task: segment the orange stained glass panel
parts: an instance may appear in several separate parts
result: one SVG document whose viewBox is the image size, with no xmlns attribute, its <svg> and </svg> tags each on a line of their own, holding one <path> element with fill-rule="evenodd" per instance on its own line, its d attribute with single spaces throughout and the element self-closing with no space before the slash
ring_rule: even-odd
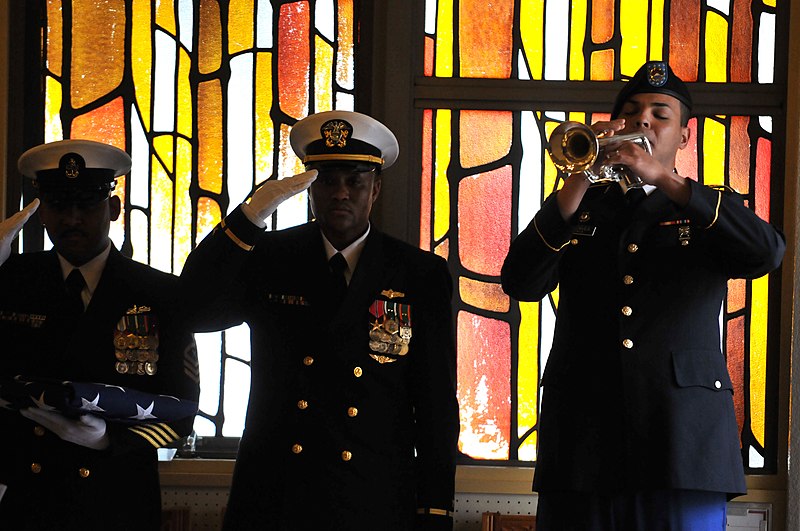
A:
<svg viewBox="0 0 800 531">
<path fill-rule="evenodd" d="M 508 250 L 511 238 L 512 170 L 511 166 L 505 166 L 492 171 L 464 178 L 459 182 L 458 189 L 459 257 L 464 267 L 479 274 L 499 276 L 501 267 Z"/>
<path fill-rule="evenodd" d="M 727 313 L 733 313 L 743 310 L 746 303 L 746 294 L 747 280 L 743 279 L 730 279 L 727 283 L 728 288 L 727 301 Z"/>
<path fill-rule="evenodd" d="M 342 87 L 349 89 L 354 88 L 354 37 L 355 33 L 354 24 L 355 24 L 354 17 L 353 0 L 338 0 L 337 4 L 338 8 L 337 60 L 336 63 L 336 82 Z"/>
<path fill-rule="evenodd" d="M 698 150 L 697 146 L 698 136 L 698 123 L 696 118 L 691 118 L 688 124 L 690 131 L 690 137 L 687 145 L 684 149 L 677 151 L 676 162 L 676 167 L 681 175 L 695 180 L 699 180 L 698 165 Z"/>
<path fill-rule="evenodd" d="M 278 73 L 279 103 L 282 111 L 296 119 L 302 119 L 308 112 L 309 70 L 310 65 L 309 20 L 310 16 L 308 2 L 295 2 L 281 5 L 278 28 Z"/>
<path fill-rule="evenodd" d="M 730 48 L 732 60 L 730 64 L 730 82 L 751 82 L 751 76 L 753 45 L 753 20 L 751 12 L 752 0 L 733 0 L 732 13 L 732 31 Z"/>
<path fill-rule="evenodd" d="M 614 79 L 615 54 L 614 50 L 602 50 L 591 53 L 591 79 L 598 81 L 610 81 Z"/>
<path fill-rule="evenodd" d="M 508 154 L 511 146 L 513 133 L 512 128 L 513 113 L 509 112 L 493 111 L 470 111 L 466 110 L 459 113 L 460 122 L 460 161 L 463 168 L 471 168 L 496 161 Z"/>
<path fill-rule="evenodd" d="M 746 194 L 749 192 L 750 170 L 750 137 L 747 129 L 748 129 L 750 118 L 746 116 L 732 116 L 730 120 L 730 142 L 728 166 L 729 181 L 729 185 L 741 194 Z"/>
<path fill-rule="evenodd" d="M 228 11 L 228 50 L 231 55 L 253 48 L 254 40 L 255 31 L 254 24 L 255 0 L 229 0 Z"/>
<path fill-rule="evenodd" d="M 671 0 L 670 15 L 669 46 L 670 53 L 669 60 L 670 65 L 676 75 L 686 82 L 692 82 L 697 81 L 698 75 L 700 47 L 699 38 L 702 33 L 700 29 L 700 3 L 696 0 Z"/>
<path fill-rule="evenodd" d="M 510 76 L 513 57 L 513 34 L 514 0 L 495 0 L 489 3 L 482 0 L 460 0 L 459 5 L 459 34 L 460 73 L 461 77 L 479 78 L 506 78 Z"/>
<path fill-rule="evenodd" d="M 457 315 L 458 351 L 458 393 L 461 415 L 461 434 L 458 445 L 461 451 L 473 457 L 480 458 L 507 459 L 509 455 L 510 411 L 510 363 L 511 359 L 510 338 L 510 327 L 506 322 L 485 317 L 461 310 Z"/>
<path fill-rule="evenodd" d="M 449 239 L 445 237 L 440 243 L 436 245 L 433 252 L 437 255 L 440 256 L 446 260 L 449 260 Z"/>
<path fill-rule="evenodd" d="M 758 138 L 757 145 L 756 161 L 755 198 L 755 202 L 754 209 L 757 215 L 766 221 L 770 221 L 769 211 L 770 207 L 770 181 L 771 165 L 770 167 L 772 142 L 765 138 Z"/>
<path fill-rule="evenodd" d="M 423 113 L 422 146 L 422 161 L 421 184 L 420 211 L 420 249 L 431 251 L 431 241 L 430 243 L 432 207 L 431 203 L 432 193 L 432 167 L 433 163 L 432 156 L 432 121 L 433 111 L 427 108 Z"/>
<path fill-rule="evenodd" d="M 199 197 L 197 204 L 197 226 L 196 241 L 200 241 L 221 221 L 222 217 L 219 204 L 213 199 L 205 197 Z"/>
<path fill-rule="evenodd" d="M 733 386 L 733 392 L 735 413 L 740 432 L 744 426 L 745 418 L 745 406 L 744 402 L 746 380 L 744 372 L 745 364 L 744 356 L 745 333 L 745 316 L 740 316 L 727 322 L 727 333 L 726 348 L 727 364 Z"/>
<path fill-rule="evenodd" d="M 424 39 L 424 76 L 433 76 L 434 58 L 434 42 L 432 38 L 426 36 Z"/>
<path fill-rule="evenodd" d="M 198 84 L 197 95 L 197 105 L 198 127 L 197 137 L 198 167 L 198 182 L 201 189 L 216 193 L 222 193 L 222 162 L 223 158 L 222 137 L 222 101 L 221 88 L 219 80 L 212 80 Z"/>
<path fill-rule="evenodd" d="M 614 27 L 616 11 L 615 6 L 615 0 L 595 0 L 591 2 L 591 39 L 594 44 L 600 44 L 605 43 L 612 39 L 614 32 Z"/>
<path fill-rule="evenodd" d="M 465 277 L 459 277 L 459 292 L 461 300 L 465 303 L 480 309 L 496 312 L 508 312 L 510 305 L 510 298 L 503 292 L 500 283 L 485 282 L 471 279 Z"/>
<path fill-rule="evenodd" d="M 72 62 L 70 74 L 71 85 L 70 90 L 71 105 L 75 108 L 80 108 L 115 90 L 122 80 L 125 62 L 125 0 L 72 0 Z"/>
<path fill-rule="evenodd" d="M 197 58 L 196 58 L 198 69 L 201 74 L 206 74 L 214 72 L 220 68 L 222 60 L 222 30 L 220 16 L 220 8 L 218 0 L 200 0 L 200 14 L 198 22 L 199 26 L 198 31 Z"/>
<path fill-rule="evenodd" d="M 47 0 L 47 22 L 46 45 L 47 47 L 46 66 L 55 76 L 60 77 L 62 73 L 63 35 L 62 2 L 59 0 Z"/>
<path fill-rule="evenodd" d="M 70 138 L 75 138 L 93 140 L 110 144 L 126 151 L 126 134 L 123 97 L 119 97 L 102 106 L 78 116 L 72 122 Z"/>
</svg>

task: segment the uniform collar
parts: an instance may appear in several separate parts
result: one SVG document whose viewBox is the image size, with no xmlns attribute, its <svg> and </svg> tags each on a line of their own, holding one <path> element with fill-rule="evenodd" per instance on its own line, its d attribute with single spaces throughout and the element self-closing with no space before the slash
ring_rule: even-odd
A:
<svg viewBox="0 0 800 531">
<path fill-rule="evenodd" d="M 336 253 L 341 253 L 345 259 L 348 266 L 344 273 L 346 279 L 349 284 L 358 262 L 358 261 L 365 246 L 367 238 L 370 232 L 371 224 L 369 224 L 364 234 L 344 249 L 340 251 L 333 246 L 320 230 L 322 238 L 327 261 Z"/>
<path fill-rule="evenodd" d="M 88 299 L 90 300 L 98 285 L 110 253 L 111 247 L 110 240 L 105 250 L 89 261 L 78 268 L 83 276 L 86 284 L 85 292 L 88 292 Z M 57 253 L 63 279 L 66 279 L 67 275 L 76 267 L 69 262 L 61 255 Z"/>
</svg>

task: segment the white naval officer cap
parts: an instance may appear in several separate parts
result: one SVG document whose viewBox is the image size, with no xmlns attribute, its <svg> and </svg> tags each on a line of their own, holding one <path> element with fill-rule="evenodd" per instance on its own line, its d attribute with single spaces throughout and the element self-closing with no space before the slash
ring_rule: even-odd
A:
<svg viewBox="0 0 800 531">
<path fill-rule="evenodd" d="M 78 139 L 69 139 L 38 145 L 28 150 L 18 159 L 18 168 L 21 173 L 34 181 L 34 185 L 44 200 L 77 200 L 86 201 L 93 198 L 102 199 L 113 189 L 116 177 L 129 173 L 131 166 L 131 158 L 126 152 L 116 147 L 100 142 Z"/>
<path fill-rule="evenodd" d="M 327 111 L 311 115 L 297 122 L 290 132 L 290 142 L 293 150 L 306 167 L 333 164 L 351 164 L 358 166 L 365 164 L 371 167 L 388 168 L 396 161 L 399 153 L 399 146 L 395 135 L 382 123 L 368 115 L 351 111 Z"/>
</svg>

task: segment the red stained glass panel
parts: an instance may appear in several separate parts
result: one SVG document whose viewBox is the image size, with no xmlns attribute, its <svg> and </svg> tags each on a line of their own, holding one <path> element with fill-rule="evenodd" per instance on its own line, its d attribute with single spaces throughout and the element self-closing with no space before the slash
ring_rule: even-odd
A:
<svg viewBox="0 0 800 531">
<path fill-rule="evenodd" d="M 294 2 L 282 5 L 280 9 L 278 39 L 278 82 L 280 109 L 296 119 L 300 119 L 307 114 L 308 104 L 310 56 L 310 40 L 309 19 L 310 15 L 308 2 Z"/>
</svg>

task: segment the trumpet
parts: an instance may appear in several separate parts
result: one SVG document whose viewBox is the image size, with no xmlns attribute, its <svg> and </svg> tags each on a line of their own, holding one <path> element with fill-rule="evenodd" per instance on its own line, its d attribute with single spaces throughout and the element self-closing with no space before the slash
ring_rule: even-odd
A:
<svg viewBox="0 0 800 531">
<path fill-rule="evenodd" d="M 548 152 L 553 163 L 559 170 L 570 174 L 583 172 L 591 183 L 606 182 L 623 182 L 627 188 L 643 187 L 644 183 L 639 176 L 635 175 L 626 166 L 598 163 L 604 159 L 600 155 L 606 150 L 611 149 L 625 142 L 633 142 L 645 150 L 648 154 L 652 154 L 652 148 L 647 137 L 640 133 L 623 134 L 606 137 L 601 134 L 595 134 L 590 127 L 579 122 L 571 121 L 565 121 L 557 126 L 553 131 L 549 139 Z"/>
</svg>

